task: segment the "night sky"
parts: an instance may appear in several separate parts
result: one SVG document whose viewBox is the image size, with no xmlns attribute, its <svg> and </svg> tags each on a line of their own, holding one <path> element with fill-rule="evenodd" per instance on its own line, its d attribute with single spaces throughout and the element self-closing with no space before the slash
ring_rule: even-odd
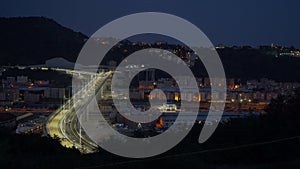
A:
<svg viewBox="0 0 300 169">
<path fill-rule="evenodd" d="M 261 45 L 268 45 L 272 43 L 285 46 L 294 46 L 300 49 L 300 13 L 299 9 L 300 5 L 300 0 L 217 0 L 208 0 L 205 2 L 201 0 L 196 0 L 192 2 L 185 0 L 117 0 L 82 0 L 78 1 L 74 0 L 51 0 L 47 1 L 39 0 L 2 0 L 0 7 L 0 16 L 4 17 L 19 16 L 45 16 L 53 19 L 61 24 L 74 30 L 82 32 L 89 36 L 102 26 L 107 23 L 122 16 L 138 12 L 163 12 L 173 14 L 186 19 L 198 26 L 210 39 L 215 45 L 219 44 L 234 45 L 250 45 L 254 46 Z"/>
</svg>

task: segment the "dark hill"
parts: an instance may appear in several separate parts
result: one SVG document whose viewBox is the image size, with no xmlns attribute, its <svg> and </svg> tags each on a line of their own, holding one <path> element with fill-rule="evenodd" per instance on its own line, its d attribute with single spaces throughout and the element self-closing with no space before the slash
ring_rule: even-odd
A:
<svg viewBox="0 0 300 169">
<path fill-rule="evenodd" d="M 241 49 L 228 48 L 217 50 L 223 65 L 225 73 L 227 78 L 239 78 L 244 81 L 246 80 L 253 79 L 267 78 L 282 82 L 300 82 L 300 70 L 299 72 L 300 64 L 300 57 L 294 57 L 286 56 L 278 57 L 274 56 L 267 53 L 263 50 L 255 48 L 247 49 L 239 48 Z M 207 75 L 206 71 L 201 61 L 198 60 L 192 68 L 196 72 L 196 76 L 202 77 Z"/>
<path fill-rule="evenodd" d="M 300 64 L 300 57 L 292 57 L 288 56 L 276 57 L 261 49 L 253 49 L 255 48 L 249 49 L 234 49 L 226 48 L 228 49 L 217 50 L 222 60 L 227 77 L 238 77 L 245 80 L 248 79 L 252 79 L 267 78 L 283 82 L 287 81 L 292 82 L 299 82 L 300 78 L 300 70 L 299 72 Z"/>
<path fill-rule="evenodd" d="M 56 57 L 62 57 L 70 61 L 75 61 L 80 50 L 83 45 L 85 40 L 87 37 L 81 33 L 72 31 L 72 30 L 64 27 L 59 24 L 53 20 L 43 17 L 16 17 L 14 18 L 0 18 L 0 61 L 0 65 L 13 65 L 20 64 L 24 65 L 33 64 L 42 64 L 48 59 Z"/>
<path fill-rule="evenodd" d="M 0 65 L 23 65 L 44 64 L 45 61 L 56 57 L 61 57 L 71 62 L 75 62 L 80 51 L 85 42 L 88 37 L 80 33 L 62 26 L 53 20 L 43 17 L 16 17 L 14 18 L 0 18 Z M 223 63 L 225 71 L 227 77 L 231 77 L 245 79 L 258 79 L 263 77 L 273 79 L 277 81 L 295 81 L 299 82 L 300 76 L 300 57 L 278 56 L 280 52 L 287 52 L 295 50 L 294 48 L 276 49 L 268 47 L 255 48 L 247 47 L 228 47 L 217 50 Z M 120 61 L 133 52 L 146 48 L 153 47 L 172 50 L 181 48 L 181 51 L 185 51 L 184 46 L 165 44 L 160 45 L 150 44 L 140 44 L 136 43 L 135 45 L 129 41 L 124 40 L 120 46 L 115 48 L 109 52 L 103 62 L 105 64 L 110 60 Z M 195 66 L 191 68 L 198 71 L 197 76 L 202 77 L 206 75 L 204 67 L 200 61 L 196 61 Z M 102 43 L 96 42 L 100 45 Z"/>
</svg>

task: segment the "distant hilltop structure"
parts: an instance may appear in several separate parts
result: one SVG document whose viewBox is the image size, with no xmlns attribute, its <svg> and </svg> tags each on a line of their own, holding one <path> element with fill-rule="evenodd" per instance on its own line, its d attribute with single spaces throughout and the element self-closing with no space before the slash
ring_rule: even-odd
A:
<svg viewBox="0 0 300 169">
<path fill-rule="evenodd" d="M 70 69 L 74 69 L 75 63 L 70 62 L 67 60 L 61 57 L 56 57 L 58 58 L 54 58 L 47 60 L 46 59 L 45 66 L 45 67 L 60 68 Z"/>
<path fill-rule="evenodd" d="M 97 68 L 100 66 L 96 65 L 83 65 L 78 63 L 74 63 L 67 60 L 61 57 L 56 57 L 58 58 L 54 58 L 47 60 L 46 60 L 44 65 L 36 65 L 36 67 L 40 67 L 53 68 L 72 69 L 76 68 L 74 67 L 76 66 L 78 68 L 88 69 L 89 68 Z M 113 67 L 112 65 L 111 67 Z"/>
</svg>

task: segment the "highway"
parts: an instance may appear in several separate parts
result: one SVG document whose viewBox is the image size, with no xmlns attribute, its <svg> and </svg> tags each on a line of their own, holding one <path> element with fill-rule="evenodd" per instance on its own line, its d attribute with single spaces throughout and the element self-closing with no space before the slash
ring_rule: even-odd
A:
<svg viewBox="0 0 300 169">
<path fill-rule="evenodd" d="M 74 147 L 82 153 L 92 153 L 98 151 L 98 146 L 86 136 L 84 132 L 81 128 L 78 119 L 77 114 L 74 110 L 80 110 L 78 111 L 84 110 L 90 101 L 98 92 L 101 88 L 107 79 L 111 74 L 111 72 L 104 73 L 100 73 L 96 75 L 94 73 L 93 75 L 89 74 L 91 77 L 88 83 L 81 87 L 67 102 L 52 114 L 50 116 L 46 124 L 46 131 L 48 135 L 54 138 L 58 138 L 61 142 L 62 145 L 69 148 Z M 79 72 L 83 74 L 86 72 Z"/>
</svg>

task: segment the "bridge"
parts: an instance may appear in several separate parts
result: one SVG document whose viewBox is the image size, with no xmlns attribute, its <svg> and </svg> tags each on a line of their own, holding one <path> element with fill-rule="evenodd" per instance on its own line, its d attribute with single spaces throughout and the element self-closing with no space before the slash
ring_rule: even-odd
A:
<svg viewBox="0 0 300 169">
<path fill-rule="evenodd" d="M 88 72 L 83 72 L 71 70 L 61 69 L 57 71 L 64 71 L 68 73 L 77 74 L 83 74 L 89 76 L 88 81 L 85 85 L 80 88 L 68 101 L 53 113 L 49 117 L 45 126 L 45 132 L 50 136 L 54 138 L 58 138 L 61 142 L 62 145 L 69 148 L 73 147 L 77 149 L 82 153 L 92 153 L 98 151 L 98 146 L 92 141 L 88 137 L 84 132 L 80 126 L 76 110 L 80 110 L 86 107 L 89 102 L 98 92 L 102 87 L 105 82 L 111 74 L 111 72 L 105 72 L 107 73 L 102 72 L 97 74 Z"/>
</svg>

